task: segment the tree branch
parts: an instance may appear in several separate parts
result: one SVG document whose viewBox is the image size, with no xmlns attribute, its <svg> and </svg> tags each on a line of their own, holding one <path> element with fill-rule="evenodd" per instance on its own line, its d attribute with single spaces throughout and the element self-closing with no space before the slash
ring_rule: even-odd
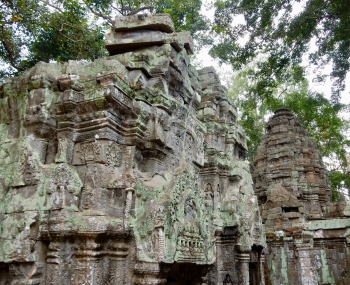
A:
<svg viewBox="0 0 350 285">
<path fill-rule="evenodd" d="M 59 12 L 63 14 L 65 12 L 63 10 L 56 6 L 52 4 L 47 1 L 46 0 L 46 5 L 47 5 L 59 11 Z"/>
<path fill-rule="evenodd" d="M 6 40 L 5 37 L 0 37 L 0 40 L 7 54 L 7 57 L 9 61 L 10 65 L 16 69 L 20 72 L 25 70 L 25 69 L 20 67 L 16 62 L 15 56 L 13 54 L 11 48 L 9 44 Z M 2 28 L 1 26 L 2 33 L 3 35 L 4 31 L 3 26 Z"/>
<path fill-rule="evenodd" d="M 74 26 L 69 24 L 63 23 L 61 25 L 61 28 L 59 29 L 58 30 L 59 33 L 64 37 L 70 41 L 77 43 L 78 42 L 83 42 L 83 40 L 75 40 L 67 36 L 62 33 L 63 29 L 64 26 L 68 26 L 69 27 L 78 29 Z"/>
<path fill-rule="evenodd" d="M 95 11 L 92 7 L 91 8 L 89 4 L 87 4 L 85 0 L 83 0 L 83 1 L 90 11 L 95 15 L 104 19 L 105 20 L 112 26 L 114 25 L 114 22 L 111 17 L 109 17 L 105 15 L 98 11 Z"/>
</svg>

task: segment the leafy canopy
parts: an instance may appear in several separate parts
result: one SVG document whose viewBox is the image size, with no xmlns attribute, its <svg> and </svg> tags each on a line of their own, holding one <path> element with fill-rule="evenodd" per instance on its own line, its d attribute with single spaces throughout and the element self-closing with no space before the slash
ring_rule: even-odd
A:
<svg viewBox="0 0 350 285">
<path fill-rule="evenodd" d="M 107 29 L 112 26 L 116 15 L 129 15 L 148 10 L 152 12 L 169 13 L 173 19 L 177 30 L 190 30 L 195 37 L 198 31 L 208 29 L 207 19 L 199 13 L 201 6 L 201 0 L 110 0 L 5 0 L 0 3 L 0 59 L 5 65 L 0 70 L 0 77 L 16 75 L 35 65 L 39 61 L 47 61 L 54 60 L 60 62 L 70 60 L 92 60 L 106 55 L 103 41 L 103 37 Z"/>
<path fill-rule="evenodd" d="M 86 8 L 77 0 L 50 1 L 46 0 L 39 1 L 29 0 L 6 0 L 1 2 L 0 11 L 0 59 L 11 67 L 2 69 L 2 75 L 12 75 L 20 73 L 37 63 L 39 61 L 47 61 L 51 60 L 62 61 L 66 61 L 70 59 L 84 59 L 91 60 L 104 54 L 103 43 L 103 37 L 104 33 L 102 27 L 96 25 L 95 21 L 90 21 Z"/>
<path fill-rule="evenodd" d="M 334 69 L 330 75 L 333 79 L 332 98 L 333 103 L 337 103 L 340 98 L 340 92 L 344 90 L 346 75 L 350 67 L 350 6 L 348 1 L 344 0 L 273 0 L 269 1 L 251 0 L 215 0 L 215 17 L 212 29 L 217 38 L 210 54 L 224 62 L 231 63 L 234 69 L 238 70 L 262 52 L 268 56 L 255 72 L 260 77 L 264 79 L 262 90 L 267 95 L 271 94 L 270 87 L 274 88 L 278 81 L 282 80 L 287 72 L 296 82 L 301 82 L 303 75 L 303 71 L 300 67 L 303 56 L 308 55 L 311 62 L 321 67 L 326 63 L 332 63 Z M 315 45 L 315 50 L 310 52 L 311 45 Z"/>
</svg>

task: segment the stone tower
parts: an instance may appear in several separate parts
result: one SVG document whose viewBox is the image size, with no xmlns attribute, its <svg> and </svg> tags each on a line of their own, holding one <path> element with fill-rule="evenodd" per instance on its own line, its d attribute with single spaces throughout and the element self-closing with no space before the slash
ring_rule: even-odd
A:
<svg viewBox="0 0 350 285">
<path fill-rule="evenodd" d="M 266 233 L 267 249 L 265 250 L 267 275 L 267 284 L 308 284 L 312 285 L 323 284 L 350 284 L 350 206 L 344 201 L 330 203 L 330 190 L 327 178 L 327 173 L 315 144 L 301 126 L 297 118 L 288 109 L 277 109 L 267 124 L 266 132 L 258 149 L 258 153 L 255 159 L 255 167 L 253 175 L 255 189 Z"/>
<path fill-rule="evenodd" d="M 39 63 L 18 78 L 5 79 L 0 88 L 0 284 L 25 285 L 100 285 L 162 284 L 175 285 L 264 284 L 263 258 L 264 235 L 249 168 L 244 159 L 246 146 L 244 134 L 236 122 L 237 112 L 213 68 L 196 69 L 190 64 L 189 55 L 193 53 L 193 42 L 188 32 L 175 33 L 169 15 L 135 15 L 116 19 L 114 28 L 107 37 L 106 46 L 111 56 L 93 62 Z"/>
</svg>

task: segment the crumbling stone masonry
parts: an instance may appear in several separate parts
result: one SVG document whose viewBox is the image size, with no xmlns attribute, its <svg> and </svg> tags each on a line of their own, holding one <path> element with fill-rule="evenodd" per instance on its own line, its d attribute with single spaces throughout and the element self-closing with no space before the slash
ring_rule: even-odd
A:
<svg viewBox="0 0 350 285">
<path fill-rule="evenodd" d="M 209 67 L 197 71 L 190 63 L 189 56 L 193 51 L 193 42 L 188 32 L 174 33 L 173 24 L 168 15 L 136 15 L 117 19 L 114 28 L 105 40 L 110 56 L 93 62 L 40 63 L 19 77 L 5 80 L 0 87 L 0 284 L 25 285 L 71 285 L 190 284 L 226 284 L 255 285 L 264 283 L 263 260 L 264 234 L 248 167 L 244 159 L 246 146 L 244 134 L 236 122 L 237 112 L 214 70 Z M 327 258 L 326 248 L 322 257 Z"/>
<path fill-rule="evenodd" d="M 255 160 L 255 168 L 253 176 L 255 189 L 266 233 L 267 248 L 265 249 L 266 265 L 266 284 L 311 285 L 325 284 L 343 285 L 350 284 L 350 206 L 344 201 L 330 203 L 330 191 L 327 179 L 327 173 L 314 143 L 291 112 L 286 109 L 278 109 L 268 123 L 266 129 L 266 133 L 258 150 L 258 154 Z"/>
</svg>

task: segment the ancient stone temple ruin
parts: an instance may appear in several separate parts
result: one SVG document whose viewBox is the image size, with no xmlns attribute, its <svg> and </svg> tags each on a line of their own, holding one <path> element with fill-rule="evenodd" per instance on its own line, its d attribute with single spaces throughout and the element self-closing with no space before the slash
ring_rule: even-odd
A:
<svg viewBox="0 0 350 285">
<path fill-rule="evenodd" d="M 111 56 L 91 62 L 40 63 L 19 77 L 4 80 L 0 88 L 0 284 L 25 285 L 90 285 L 170 284 L 174 285 L 219 284 L 259 285 L 264 283 L 263 250 L 265 237 L 248 167 L 245 161 L 246 144 L 244 134 L 236 122 L 237 112 L 213 68 L 195 69 L 190 63 L 189 56 L 193 51 L 193 42 L 188 32 L 175 33 L 169 15 L 135 15 L 116 19 L 113 31 L 107 37 L 105 45 Z M 301 231 L 297 239 L 289 238 L 285 251 L 289 245 L 321 247 L 320 263 L 329 259 L 327 240 L 312 239 L 311 234 L 321 235 L 318 228 L 333 225 L 324 220 L 309 224 L 307 233 Z M 328 192 L 319 185 L 320 191 L 302 197 L 308 204 L 303 209 L 318 219 L 326 214 Z M 295 200 L 285 206 L 291 219 L 299 218 L 301 200 Z M 345 237 L 332 241 L 332 246 L 338 249 L 347 242 Z M 259 195 L 260 205 L 268 201 L 269 195 Z M 313 178 L 324 173 L 320 165 L 317 172 L 311 171 Z M 297 193 L 284 190 L 283 194 L 297 197 Z M 267 193 L 274 193 L 274 189 L 259 187 Z M 280 244 L 285 241 L 276 237 L 272 240 Z M 263 219 L 268 217 L 267 203 Z M 286 250 L 282 264 L 288 260 Z M 342 257 L 345 253 L 338 250 L 337 254 Z"/>
<path fill-rule="evenodd" d="M 255 160 L 254 185 L 266 233 L 267 248 L 264 249 L 266 261 L 266 284 L 277 285 L 281 284 L 296 285 L 300 284 L 311 285 L 346 285 L 350 283 L 350 207 L 343 199 L 335 203 L 330 203 L 330 191 L 327 179 L 327 174 L 315 144 L 309 137 L 307 133 L 300 125 L 299 121 L 286 109 L 278 109 L 266 126 L 266 133 L 258 150 L 258 154 Z"/>
</svg>

